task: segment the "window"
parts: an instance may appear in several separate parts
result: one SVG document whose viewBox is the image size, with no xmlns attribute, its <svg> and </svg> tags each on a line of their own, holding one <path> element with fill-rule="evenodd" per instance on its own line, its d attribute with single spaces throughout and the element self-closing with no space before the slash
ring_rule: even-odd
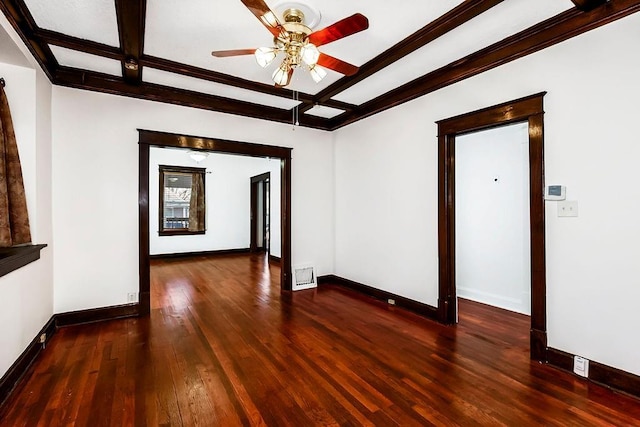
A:
<svg viewBox="0 0 640 427">
<path fill-rule="evenodd" d="M 159 235 L 165 235 L 205 234 L 205 168 L 197 168 L 160 165 L 159 170 L 160 183 L 159 212 Z"/>
</svg>

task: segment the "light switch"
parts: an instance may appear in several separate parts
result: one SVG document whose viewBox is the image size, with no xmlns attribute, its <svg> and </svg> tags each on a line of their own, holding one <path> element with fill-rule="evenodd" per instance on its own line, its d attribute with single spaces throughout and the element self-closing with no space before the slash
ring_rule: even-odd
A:
<svg viewBox="0 0 640 427">
<path fill-rule="evenodd" d="M 561 201 L 557 203 L 558 217 L 578 217 L 578 201 Z"/>
</svg>

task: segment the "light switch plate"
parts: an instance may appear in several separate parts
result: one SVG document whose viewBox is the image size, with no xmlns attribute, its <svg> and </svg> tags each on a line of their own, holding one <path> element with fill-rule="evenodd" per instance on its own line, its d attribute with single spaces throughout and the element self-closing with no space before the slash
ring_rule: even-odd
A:
<svg viewBox="0 0 640 427">
<path fill-rule="evenodd" d="M 578 201 L 561 201 L 557 203 L 558 217 L 578 217 Z"/>
</svg>

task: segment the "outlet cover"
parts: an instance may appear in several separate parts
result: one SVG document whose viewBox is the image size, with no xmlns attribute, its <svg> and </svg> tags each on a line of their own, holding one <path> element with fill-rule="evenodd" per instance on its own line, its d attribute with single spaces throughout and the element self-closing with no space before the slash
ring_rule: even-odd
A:
<svg viewBox="0 0 640 427">
<path fill-rule="evenodd" d="M 558 217 L 578 217 L 578 201 L 561 201 L 557 203 Z"/>
<path fill-rule="evenodd" d="M 128 293 L 127 296 L 127 300 L 129 303 L 138 302 L 137 293 Z"/>
<path fill-rule="evenodd" d="M 589 360 L 579 356 L 574 356 L 574 373 L 578 375 L 583 377 L 588 378 L 589 368 Z"/>
</svg>

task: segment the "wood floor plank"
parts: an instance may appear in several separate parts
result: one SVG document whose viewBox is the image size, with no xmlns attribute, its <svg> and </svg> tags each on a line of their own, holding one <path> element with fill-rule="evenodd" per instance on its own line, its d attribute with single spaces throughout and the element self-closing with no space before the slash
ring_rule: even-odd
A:
<svg viewBox="0 0 640 427">
<path fill-rule="evenodd" d="M 447 327 L 330 283 L 320 288 L 292 293 L 279 291 L 279 270 L 261 254 L 153 260 L 151 271 L 151 313 L 149 317 L 119 320 L 60 329 L 0 412 L 0 425 L 87 426 L 453 426 L 491 425 L 496 426 L 640 426 L 640 401 L 528 359 L 529 317 L 460 299 L 460 324 Z"/>
</svg>

